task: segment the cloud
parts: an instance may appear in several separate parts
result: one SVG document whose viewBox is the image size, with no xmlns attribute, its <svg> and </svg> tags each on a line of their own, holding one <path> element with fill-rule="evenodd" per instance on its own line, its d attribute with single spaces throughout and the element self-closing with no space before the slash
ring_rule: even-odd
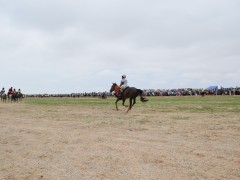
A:
<svg viewBox="0 0 240 180">
<path fill-rule="evenodd" d="M 122 74 L 127 74 L 129 85 L 141 88 L 167 88 L 190 87 L 205 87 L 215 84 L 220 84 L 226 86 L 234 86 L 239 84 L 240 46 L 239 36 L 240 26 L 238 22 L 240 15 L 239 8 L 240 2 L 236 0 L 216 0 L 210 1 L 202 0 L 192 1 L 188 0 L 178 1 L 174 0 L 166 1 L 151 0 L 147 1 L 106 0 L 100 1 L 95 0 L 71 1 L 62 0 L 58 1 L 34 1 L 24 0 L 22 1 L 2 1 L 0 9 L 0 60 L 4 67 L 0 72 L 0 76 L 5 78 L 0 81 L 0 86 L 20 88 L 27 93 L 39 93 L 43 92 L 56 93 L 91 91 L 101 91 L 108 90 L 112 82 L 119 82 Z"/>
</svg>

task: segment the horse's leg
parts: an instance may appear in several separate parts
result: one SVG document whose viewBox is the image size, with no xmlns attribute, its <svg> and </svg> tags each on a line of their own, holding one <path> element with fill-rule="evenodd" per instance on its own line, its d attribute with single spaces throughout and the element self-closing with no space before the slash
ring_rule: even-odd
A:
<svg viewBox="0 0 240 180">
<path fill-rule="evenodd" d="M 132 98 L 129 98 L 129 100 L 130 104 L 128 109 L 127 112 L 130 110 L 131 110 L 132 106 Z"/>
<path fill-rule="evenodd" d="M 133 98 L 133 101 L 132 108 L 136 102 L 136 98 Z"/>
<path fill-rule="evenodd" d="M 122 105 L 125 106 L 125 104 L 124 104 L 126 99 L 123 99 L 122 101 Z"/>
<path fill-rule="evenodd" d="M 127 112 L 130 110 L 131 110 L 131 109 L 134 105 L 136 102 L 136 98 L 131 99 L 133 98 L 131 98 L 130 104 L 129 108 Z M 133 104 L 132 102 L 133 99 Z"/>
<path fill-rule="evenodd" d="M 14 102 L 15 102 L 15 98 L 14 94 L 12 94 L 11 99 L 11 103 Z"/>
<path fill-rule="evenodd" d="M 126 99 L 121 100 L 123 101 L 122 104 L 123 106 L 128 107 L 128 105 L 125 105 L 125 101 Z"/>
<path fill-rule="evenodd" d="M 118 110 L 117 102 L 119 101 L 118 97 L 115 103 L 116 107 L 117 112 Z"/>
</svg>

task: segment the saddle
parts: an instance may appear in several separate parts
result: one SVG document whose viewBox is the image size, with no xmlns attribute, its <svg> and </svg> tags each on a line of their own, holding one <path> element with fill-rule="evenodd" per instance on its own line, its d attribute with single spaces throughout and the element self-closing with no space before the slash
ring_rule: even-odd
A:
<svg viewBox="0 0 240 180">
<path fill-rule="evenodd" d="M 123 97 L 124 92 L 130 87 L 128 86 L 126 87 L 121 91 L 119 89 L 118 98 L 120 99 L 124 98 Z"/>
<path fill-rule="evenodd" d="M 122 92 L 123 92 L 129 88 L 129 86 L 128 86 L 124 88 Z"/>
</svg>

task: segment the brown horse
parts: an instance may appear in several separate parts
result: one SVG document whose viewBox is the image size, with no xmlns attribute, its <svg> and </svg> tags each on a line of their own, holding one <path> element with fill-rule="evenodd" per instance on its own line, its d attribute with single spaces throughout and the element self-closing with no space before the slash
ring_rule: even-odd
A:
<svg viewBox="0 0 240 180">
<path fill-rule="evenodd" d="M 129 103 L 130 101 L 129 108 L 128 108 L 127 112 L 131 109 L 136 102 L 136 98 L 139 94 L 141 102 L 144 102 L 149 101 L 143 97 L 143 91 L 140 89 L 138 89 L 134 87 L 128 87 L 124 89 L 122 97 L 119 96 L 120 91 L 120 87 L 116 83 L 112 83 L 114 84 L 112 85 L 110 90 L 111 94 L 114 90 L 115 94 L 115 97 L 116 95 L 117 99 L 115 103 L 116 107 L 116 110 L 118 110 L 117 102 L 120 100 L 122 100 L 122 105 L 126 107 L 128 107 L 128 106 L 124 105 L 126 99 L 129 98 Z"/>
</svg>

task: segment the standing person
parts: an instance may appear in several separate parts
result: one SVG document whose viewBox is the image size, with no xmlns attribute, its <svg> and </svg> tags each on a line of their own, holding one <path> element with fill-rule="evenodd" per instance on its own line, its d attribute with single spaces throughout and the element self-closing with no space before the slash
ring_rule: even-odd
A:
<svg viewBox="0 0 240 180">
<path fill-rule="evenodd" d="M 126 76 L 127 75 L 122 75 L 122 79 L 120 83 L 120 90 L 119 97 L 122 98 L 123 97 L 123 93 L 124 89 L 128 87 L 128 82 Z"/>
</svg>

